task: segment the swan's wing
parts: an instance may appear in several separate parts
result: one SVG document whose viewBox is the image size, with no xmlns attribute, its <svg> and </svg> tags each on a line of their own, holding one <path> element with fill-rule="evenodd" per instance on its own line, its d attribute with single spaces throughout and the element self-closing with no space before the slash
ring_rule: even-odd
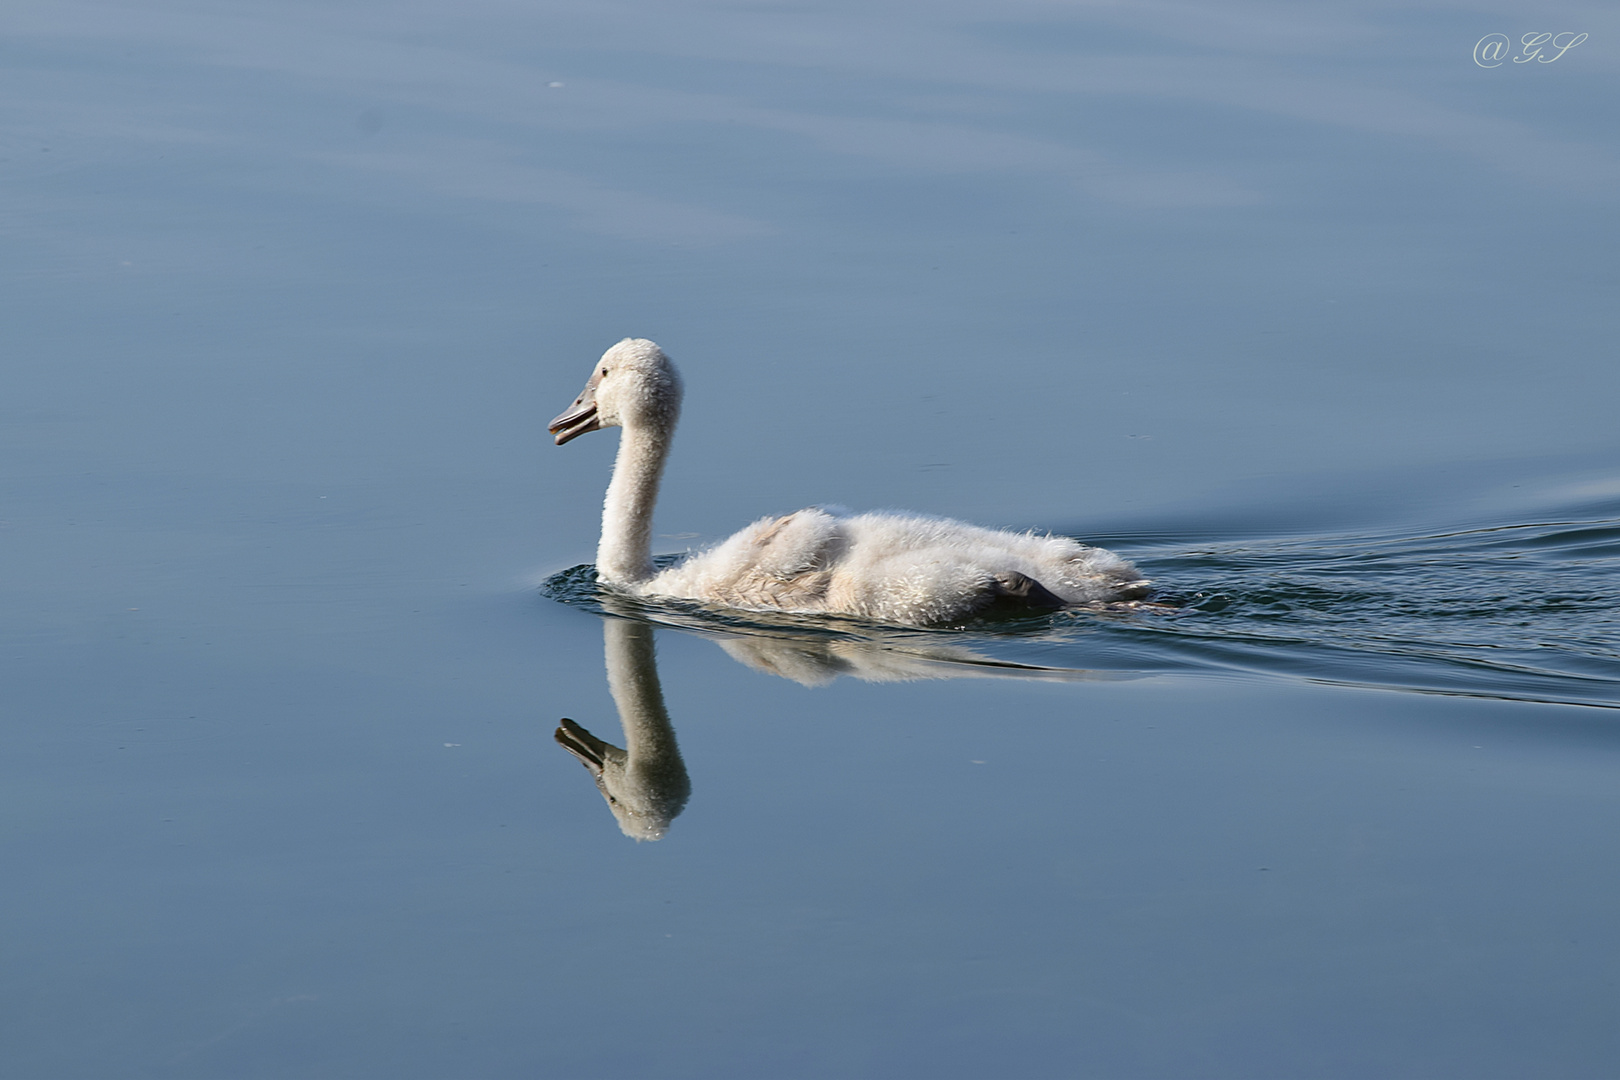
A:
<svg viewBox="0 0 1620 1080">
<path fill-rule="evenodd" d="M 657 576 L 643 588 L 646 594 L 680 597 L 745 608 L 814 612 L 823 610 L 830 577 L 829 568 L 836 562 L 845 542 L 840 520 L 818 509 L 806 509 L 785 516 L 761 519 L 710 550 L 697 554 Z"/>
</svg>

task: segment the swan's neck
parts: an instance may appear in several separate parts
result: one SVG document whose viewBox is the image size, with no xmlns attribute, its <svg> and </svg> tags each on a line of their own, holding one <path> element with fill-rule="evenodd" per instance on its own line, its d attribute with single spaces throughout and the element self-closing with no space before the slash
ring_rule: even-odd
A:
<svg viewBox="0 0 1620 1080">
<path fill-rule="evenodd" d="M 597 569 L 600 580 L 620 585 L 633 585 L 651 578 L 654 570 L 651 555 L 651 533 L 653 512 L 672 433 L 640 426 L 627 426 L 622 429 L 620 445 L 604 504 L 602 531 L 597 556 Z"/>
</svg>

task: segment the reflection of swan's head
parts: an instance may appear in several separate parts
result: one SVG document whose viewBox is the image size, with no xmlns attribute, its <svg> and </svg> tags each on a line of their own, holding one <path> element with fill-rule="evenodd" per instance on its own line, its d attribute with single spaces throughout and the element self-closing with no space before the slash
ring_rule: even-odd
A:
<svg viewBox="0 0 1620 1080">
<path fill-rule="evenodd" d="M 618 821 L 622 832 L 638 841 L 661 839 L 672 821 L 684 808 L 690 793 L 690 783 L 677 753 L 672 761 L 665 755 L 630 755 L 624 750 L 600 740 L 571 720 L 564 718 L 555 734 L 555 739 L 589 770 Z"/>
<path fill-rule="evenodd" d="M 678 373 L 664 352 L 651 340 L 627 338 L 606 350 L 579 397 L 548 426 L 559 446 L 582 434 L 608 427 L 619 426 L 649 429 L 666 435 L 673 431 L 680 409 L 683 387 Z"/>
</svg>

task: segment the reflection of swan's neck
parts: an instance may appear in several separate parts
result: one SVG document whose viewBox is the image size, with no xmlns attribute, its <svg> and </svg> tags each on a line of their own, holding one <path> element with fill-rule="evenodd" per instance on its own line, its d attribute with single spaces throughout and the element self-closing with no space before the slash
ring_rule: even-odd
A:
<svg viewBox="0 0 1620 1080">
<path fill-rule="evenodd" d="M 626 745 L 621 766 L 603 773 L 598 778 L 623 831 L 636 839 L 658 839 L 684 807 L 690 793 L 690 783 L 665 705 L 656 667 L 653 628 L 645 623 L 608 619 L 604 621 L 604 645 L 609 688 L 620 715 Z"/>
<path fill-rule="evenodd" d="M 618 710 L 626 741 L 626 750 L 632 761 L 671 758 L 679 765 L 680 759 L 672 727 L 663 698 L 656 665 L 653 628 L 645 623 L 607 618 L 604 622 L 604 647 L 609 688 Z"/>
<path fill-rule="evenodd" d="M 654 425 L 628 424 L 623 428 L 613 474 L 605 498 L 601 536 L 597 556 L 597 570 L 599 579 L 621 585 L 632 585 L 652 577 L 651 536 L 653 512 L 673 430 Z"/>
</svg>

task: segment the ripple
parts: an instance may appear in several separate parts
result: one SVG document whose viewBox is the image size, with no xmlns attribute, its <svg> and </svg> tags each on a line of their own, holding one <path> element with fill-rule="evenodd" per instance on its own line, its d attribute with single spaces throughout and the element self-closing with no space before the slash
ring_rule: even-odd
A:
<svg viewBox="0 0 1620 1080">
<path fill-rule="evenodd" d="M 577 566 L 554 576 L 542 588 L 552 599 L 611 616 L 634 618 L 719 637 L 767 636 L 871 643 L 883 648 L 937 652 L 944 643 L 970 651 L 975 661 L 1044 671 L 1168 673 L 1239 671 L 1256 675 L 1423 692 L 1620 707 L 1620 518 L 1582 519 L 1572 516 L 1526 522 L 1500 521 L 1413 532 L 1346 533 L 1214 541 L 1186 535 L 1125 550 L 1156 581 L 1161 609 L 1102 611 L 1079 610 L 988 620 L 948 628 L 904 629 L 840 618 L 726 610 L 695 603 L 626 597 L 598 586 L 592 566 Z"/>
</svg>

